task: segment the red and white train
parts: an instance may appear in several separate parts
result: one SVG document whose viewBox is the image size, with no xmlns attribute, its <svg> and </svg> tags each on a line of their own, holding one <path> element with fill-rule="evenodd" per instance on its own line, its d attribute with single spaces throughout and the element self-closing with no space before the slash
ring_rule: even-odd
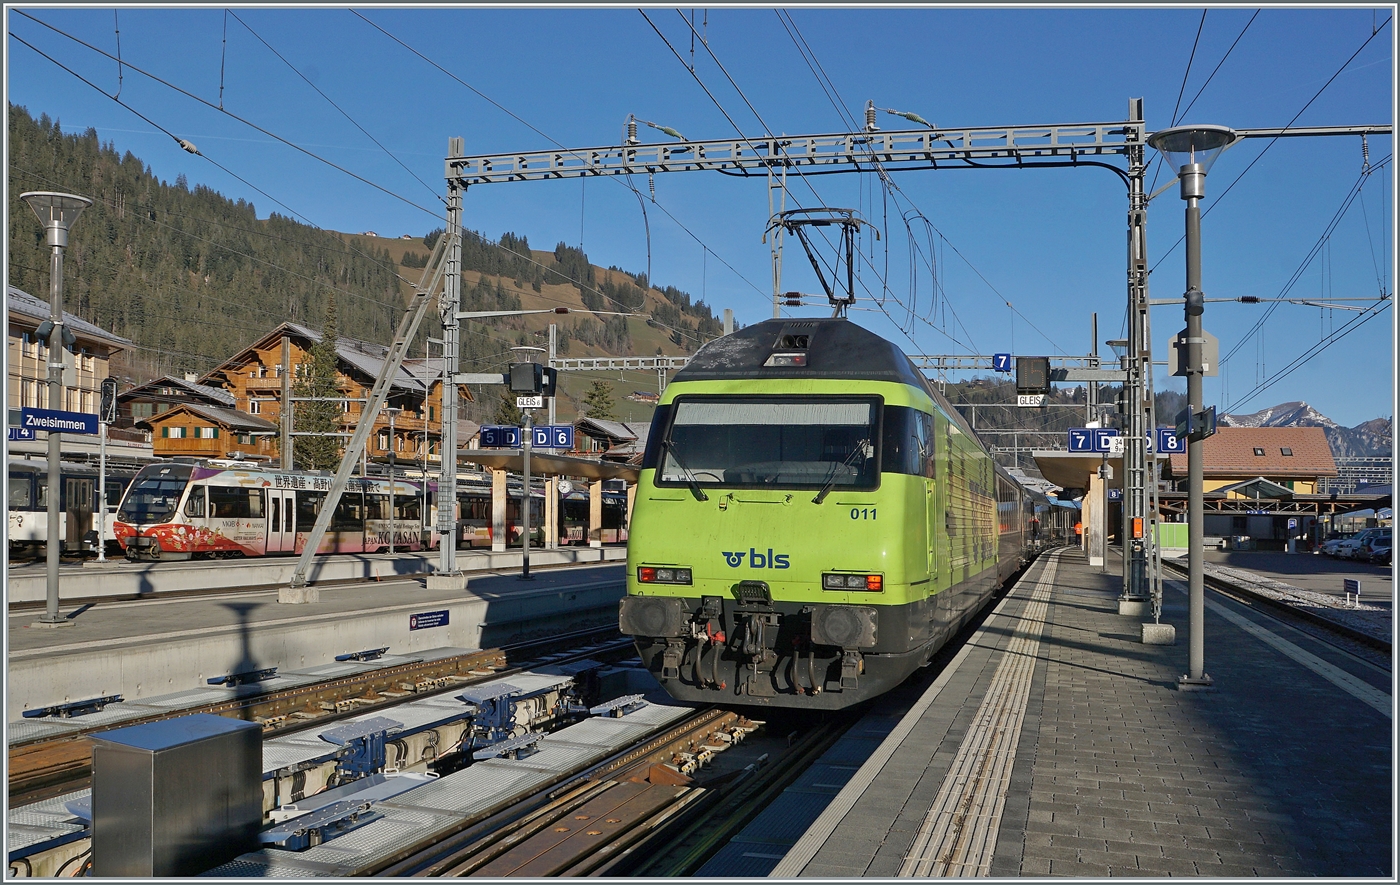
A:
<svg viewBox="0 0 1400 885">
<path fill-rule="evenodd" d="M 116 513 L 112 531 L 130 559 L 188 559 L 194 556 L 251 556 L 302 552 L 333 478 L 327 475 L 261 469 L 232 462 L 173 463 L 148 464 L 131 482 Z M 389 478 L 352 478 L 339 503 L 317 553 L 358 553 L 388 551 L 391 541 L 395 550 L 412 551 L 436 546 L 437 534 L 422 531 L 433 519 L 424 520 L 424 508 L 431 506 L 421 483 L 394 479 L 391 515 Z"/>
</svg>

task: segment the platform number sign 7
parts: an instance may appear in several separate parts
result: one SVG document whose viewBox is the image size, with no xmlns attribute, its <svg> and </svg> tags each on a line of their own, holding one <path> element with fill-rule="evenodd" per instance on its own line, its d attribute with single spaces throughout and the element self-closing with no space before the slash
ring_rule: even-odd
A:
<svg viewBox="0 0 1400 885">
<path fill-rule="evenodd" d="M 1009 373 L 1012 371 L 1012 354 L 1008 353 L 997 353 L 993 355 L 993 371 Z"/>
</svg>

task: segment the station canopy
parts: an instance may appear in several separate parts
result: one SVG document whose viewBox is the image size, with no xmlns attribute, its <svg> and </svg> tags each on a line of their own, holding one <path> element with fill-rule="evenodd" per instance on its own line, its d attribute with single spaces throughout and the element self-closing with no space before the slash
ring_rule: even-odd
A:
<svg viewBox="0 0 1400 885">
<path fill-rule="evenodd" d="M 534 449 L 531 453 L 531 471 L 533 475 L 551 475 L 580 477 L 592 480 L 621 479 L 633 484 L 638 481 L 640 469 L 634 465 L 566 455 L 549 454 L 546 450 Z M 459 451 L 459 459 L 478 464 L 491 469 L 503 469 L 518 473 L 523 472 L 523 454 L 521 449 L 469 449 Z"/>
</svg>

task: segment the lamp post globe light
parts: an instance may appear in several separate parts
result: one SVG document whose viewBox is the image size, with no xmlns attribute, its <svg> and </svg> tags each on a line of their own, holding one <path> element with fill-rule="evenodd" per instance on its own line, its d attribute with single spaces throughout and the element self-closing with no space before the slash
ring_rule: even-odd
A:
<svg viewBox="0 0 1400 885">
<path fill-rule="evenodd" d="M 88 198 L 71 194 L 51 192 L 27 192 L 19 196 L 35 213 L 45 230 L 45 240 L 51 251 L 49 332 L 47 338 L 48 367 L 47 371 L 48 407 L 52 410 L 63 410 L 63 355 L 73 336 L 63 325 L 63 251 L 68 244 L 68 231 L 82 211 L 93 202 Z M 45 627 L 71 626 L 71 621 L 59 615 L 60 510 L 61 482 L 61 433 L 50 431 L 48 437 L 48 474 L 46 556 L 46 611 L 36 624 Z"/>
<path fill-rule="evenodd" d="M 1240 138 L 1230 127 L 1215 125 L 1175 127 L 1153 133 L 1147 143 L 1162 154 L 1164 161 L 1179 172 L 1181 198 L 1185 201 L 1186 287 L 1185 297 L 1187 364 L 1188 455 L 1188 508 L 1189 672 L 1178 680 L 1181 688 L 1209 686 L 1213 681 L 1204 671 L 1203 627 L 1204 602 L 1203 595 L 1203 435 L 1197 431 L 1195 416 L 1204 409 L 1202 386 L 1203 367 L 1202 360 L 1204 295 L 1201 290 L 1200 217 L 1199 201 L 1204 198 L 1206 174 L 1219 156 Z"/>
</svg>

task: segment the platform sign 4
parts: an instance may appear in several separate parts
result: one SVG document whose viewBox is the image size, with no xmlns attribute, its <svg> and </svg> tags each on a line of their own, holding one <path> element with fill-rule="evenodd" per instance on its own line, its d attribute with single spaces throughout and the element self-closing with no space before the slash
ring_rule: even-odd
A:
<svg viewBox="0 0 1400 885">
<path fill-rule="evenodd" d="M 1008 373 L 1012 371 L 1012 354 L 1008 353 L 997 353 L 993 355 L 993 367 L 994 371 Z"/>
<path fill-rule="evenodd" d="M 1157 427 L 1156 432 L 1157 436 L 1156 443 L 1158 452 L 1168 454 L 1175 454 L 1184 453 L 1187 447 L 1186 440 L 1176 435 L 1175 429 L 1171 427 Z"/>
<path fill-rule="evenodd" d="M 94 414 L 24 407 L 21 411 L 21 428 L 32 432 L 40 430 L 65 433 L 94 435 L 98 434 L 98 416 Z"/>
<path fill-rule="evenodd" d="M 35 432 L 31 429 L 20 426 L 8 427 L 8 441 L 15 441 L 32 440 L 36 438 Z"/>
<path fill-rule="evenodd" d="M 1113 428 L 1093 428 L 1092 433 L 1092 446 L 1091 451 L 1101 453 L 1111 453 L 1114 445 L 1111 441 L 1120 435 L 1120 430 Z"/>
<path fill-rule="evenodd" d="M 492 448 L 504 447 L 511 448 L 519 448 L 521 444 L 521 428 L 517 426 L 495 425 L 487 425 L 480 428 L 480 442 L 483 447 Z"/>
<path fill-rule="evenodd" d="M 1088 453 L 1095 451 L 1093 446 L 1094 440 L 1094 430 L 1090 428 L 1069 428 L 1068 432 L 1068 451 Z"/>
<path fill-rule="evenodd" d="M 543 448 L 572 450 L 574 443 L 574 427 L 570 425 L 540 425 L 532 428 L 533 432 L 532 443 L 534 447 Z"/>
</svg>

